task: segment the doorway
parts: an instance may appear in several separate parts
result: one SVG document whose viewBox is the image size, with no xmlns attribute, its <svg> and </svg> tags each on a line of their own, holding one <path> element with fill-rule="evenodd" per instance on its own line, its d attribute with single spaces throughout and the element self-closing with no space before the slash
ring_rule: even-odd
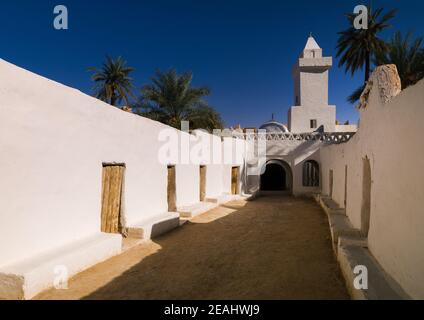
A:
<svg viewBox="0 0 424 320">
<path fill-rule="evenodd" d="M 371 187 L 372 183 L 371 176 L 371 170 L 370 161 L 367 156 L 363 160 L 363 169 L 362 194 L 361 217 L 361 231 L 366 238 L 369 232 L 370 223 L 371 201 Z"/>
<path fill-rule="evenodd" d="M 101 231 L 107 233 L 120 233 L 123 227 L 121 222 L 122 204 L 122 194 L 124 177 L 125 165 L 117 165 L 115 164 L 111 165 L 103 164 L 102 183 L 102 199 L 101 222 Z"/>
<path fill-rule="evenodd" d="M 287 177 L 285 169 L 280 165 L 276 163 L 269 163 L 266 165 L 265 172 L 261 176 L 260 180 L 261 190 L 264 191 L 282 191 L 287 190 Z"/>
<path fill-rule="evenodd" d="M 232 167 L 231 180 L 231 194 L 235 195 L 239 194 L 239 167 Z"/>
<path fill-rule="evenodd" d="M 167 196 L 168 208 L 168 212 L 175 212 L 177 211 L 176 200 L 176 170 L 175 166 L 168 166 L 167 171 L 168 169 L 167 180 Z"/>
<path fill-rule="evenodd" d="M 345 165 L 345 178 L 344 195 L 344 207 L 346 210 L 347 206 L 347 194 L 348 178 L 348 167 L 349 166 Z"/>
<path fill-rule="evenodd" d="M 200 192 L 200 200 L 202 203 L 205 199 L 206 195 L 206 166 L 200 166 L 200 170 L 199 174 L 200 180 L 200 184 L 199 188 Z"/>
<path fill-rule="evenodd" d="M 333 170 L 329 170 L 329 196 L 332 200 L 333 196 Z"/>
</svg>

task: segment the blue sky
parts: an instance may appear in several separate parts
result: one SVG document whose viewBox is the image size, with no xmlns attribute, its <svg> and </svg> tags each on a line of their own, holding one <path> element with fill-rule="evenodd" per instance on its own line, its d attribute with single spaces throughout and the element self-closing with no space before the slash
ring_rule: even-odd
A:
<svg viewBox="0 0 424 320">
<path fill-rule="evenodd" d="M 155 70 L 176 67 L 179 72 L 193 70 L 195 85 L 208 85 L 213 92 L 208 100 L 222 115 L 227 125 L 258 126 L 270 118 L 272 113 L 283 122 L 287 122 L 287 111 L 293 100 L 293 85 L 291 77 L 291 68 L 304 46 L 310 31 L 324 50 L 324 54 L 335 56 L 337 32 L 348 27 L 343 13 L 353 11 L 354 6 L 364 2 L 347 0 L 250 1 L 222 0 L 207 1 L 169 0 L 141 1 L 130 0 L 110 1 L 98 1 L 2 0 L 0 7 L 0 57 L 15 64 L 90 94 L 92 86 L 87 68 L 100 65 L 106 54 L 114 56 L 122 55 L 136 71 L 133 75 L 137 89 L 148 82 Z M 340 121 L 349 120 L 356 123 L 358 117 L 354 107 L 346 102 L 346 97 L 359 86 L 363 78 L 362 71 L 353 77 L 338 68 L 336 58 L 330 74 L 330 104 L 337 104 L 337 116 Z M 419 0 L 373 0 L 374 6 L 382 6 L 389 9 L 398 7 L 399 11 L 393 22 L 394 28 L 384 33 L 382 37 L 389 38 L 395 30 L 413 31 L 415 35 L 424 35 L 424 25 L 422 21 L 424 2 Z M 69 31 L 58 31 L 53 28 L 53 7 L 59 4 L 67 5 L 69 12 Z"/>
</svg>

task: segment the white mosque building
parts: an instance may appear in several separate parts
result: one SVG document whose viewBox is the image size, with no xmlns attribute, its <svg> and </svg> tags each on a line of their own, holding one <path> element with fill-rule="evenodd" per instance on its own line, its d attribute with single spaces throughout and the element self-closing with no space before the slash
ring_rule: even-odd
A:
<svg viewBox="0 0 424 320">
<path fill-rule="evenodd" d="M 336 107 L 328 104 L 328 84 L 332 58 L 324 55 L 314 38 L 310 37 L 293 70 L 294 86 L 294 102 L 289 111 L 287 127 L 274 120 L 264 124 L 265 134 L 235 132 L 232 136 L 217 136 L 198 131 L 191 133 L 179 131 L 163 124 L 120 110 L 79 91 L 30 72 L 0 59 L 0 206 L 0 299 L 29 299 L 53 284 L 58 266 L 65 267 L 69 277 L 122 251 L 122 238 L 128 236 L 147 239 L 179 226 L 180 218 L 193 216 L 236 197 L 253 197 L 263 192 L 285 193 L 297 196 L 312 196 L 321 204 L 328 216 L 334 250 L 353 298 L 366 299 L 403 298 L 424 299 L 424 217 L 422 207 L 424 183 L 424 151 L 422 136 L 424 81 L 402 91 L 396 67 L 392 65 L 377 67 L 370 79 L 359 104 L 360 127 L 336 125 Z M 369 290 L 353 288 L 354 267 L 365 264 L 369 270 Z M 165 162 L 160 160 L 166 135 L 177 137 L 169 144 L 181 153 Z M 185 155 L 200 149 L 213 150 L 213 155 L 186 162 Z M 265 146 L 261 155 L 256 151 Z M 252 168 L 260 168 L 252 175 Z"/>
<path fill-rule="evenodd" d="M 298 60 L 293 68 L 292 74 L 294 81 L 294 105 L 288 110 L 288 127 L 273 118 L 258 128 L 267 132 L 267 148 L 266 153 L 267 163 L 265 172 L 260 176 L 246 177 L 248 193 L 255 192 L 255 190 L 268 191 L 287 191 L 296 195 L 301 194 L 318 192 L 320 187 L 319 151 L 323 144 L 331 142 L 346 141 L 352 137 L 357 130 L 357 125 L 336 125 L 336 106 L 328 104 L 328 93 L 329 71 L 332 65 L 332 57 L 323 57 L 323 51 L 312 36 L 310 36 Z M 253 159 L 252 164 L 256 165 L 257 160 Z"/>
<path fill-rule="evenodd" d="M 356 132 L 356 125 L 340 125 L 336 124 L 336 106 L 328 104 L 328 95 L 329 71 L 332 66 L 332 57 L 323 57 L 323 51 L 312 36 L 310 36 L 298 60 L 293 68 L 292 75 L 294 82 L 294 95 L 293 106 L 289 108 L 288 117 L 288 126 L 278 122 L 273 119 L 260 127 L 260 129 L 264 129 L 269 132 L 294 133 L 323 132 Z"/>
</svg>

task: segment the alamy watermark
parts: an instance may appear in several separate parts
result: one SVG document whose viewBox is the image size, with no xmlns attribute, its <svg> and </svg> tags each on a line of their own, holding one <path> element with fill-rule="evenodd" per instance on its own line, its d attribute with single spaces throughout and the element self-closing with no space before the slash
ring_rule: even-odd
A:
<svg viewBox="0 0 424 320">
<path fill-rule="evenodd" d="M 358 276 L 354 277 L 353 285 L 356 290 L 368 290 L 368 270 L 366 266 L 362 265 L 358 265 L 354 267 L 353 273 Z"/>
<path fill-rule="evenodd" d="M 257 133 L 249 130 L 243 133 L 226 129 L 222 130 L 218 129 L 213 130 L 213 135 L 204 130 L 196 130 L 190 134 L 189 122 L 181 121 L 181 131 L 171 128 L 161 129 L 158 134 L 158 140 L 161 144 L 158 153 L 158 162 L 164 165 L 175 165 L 179 164 L 186 165 L 190 164 L 197 165 L 225 165 L 242 164 L 247 159 L 253 160 L 246 168 L 246 175 L 260 175 L 266 161 L 266 139 L 245 139 L 246 135 L 265 135 L 267 131 L 261 130 Z"/>
<path fill-rule="evenodd" d="M 53 10 L 53 14 L 55 15 L 53 22 L 53 25 L 56 30 L 67 30 L 69 29 L 68 18 L 68 10 L 66 6 L 64 5 L 56 5 Z"/>
<path fill-rule="evenodd" d="M 353 13 L 357 15 L 356 16 L 353 22 L 353 25 L 355 29 L 360 30 L 364 30 L 368 29 L 368 10 L 367 6 L 363 5 L 359 5 L 354 8 L 354 9 Z"/>
<path fill-rule="evenodd" d="M 60 290 L 67 290 L 68 288 L 69 275 L 68 268 L 64 265 L 59 265 L 55 266 L 54 271 L 55 276 L 53 280 L 53 285 L 55 289 Z"/>
</svg>

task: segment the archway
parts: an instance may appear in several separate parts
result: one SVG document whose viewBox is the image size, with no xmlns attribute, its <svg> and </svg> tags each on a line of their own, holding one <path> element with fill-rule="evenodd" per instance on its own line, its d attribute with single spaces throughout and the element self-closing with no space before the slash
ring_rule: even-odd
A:
<svg viewBox="0 0 424 320">
<path fill-rule="evenodd" d="M 291 180 L 292 179 L 291 170 L 288 164 L 283 161 L 279 160 L 269 160 L 266 164 L 264 169 L 260 177 L 260 191 L 289 191 L 292 185 Z"/>
</svg>

